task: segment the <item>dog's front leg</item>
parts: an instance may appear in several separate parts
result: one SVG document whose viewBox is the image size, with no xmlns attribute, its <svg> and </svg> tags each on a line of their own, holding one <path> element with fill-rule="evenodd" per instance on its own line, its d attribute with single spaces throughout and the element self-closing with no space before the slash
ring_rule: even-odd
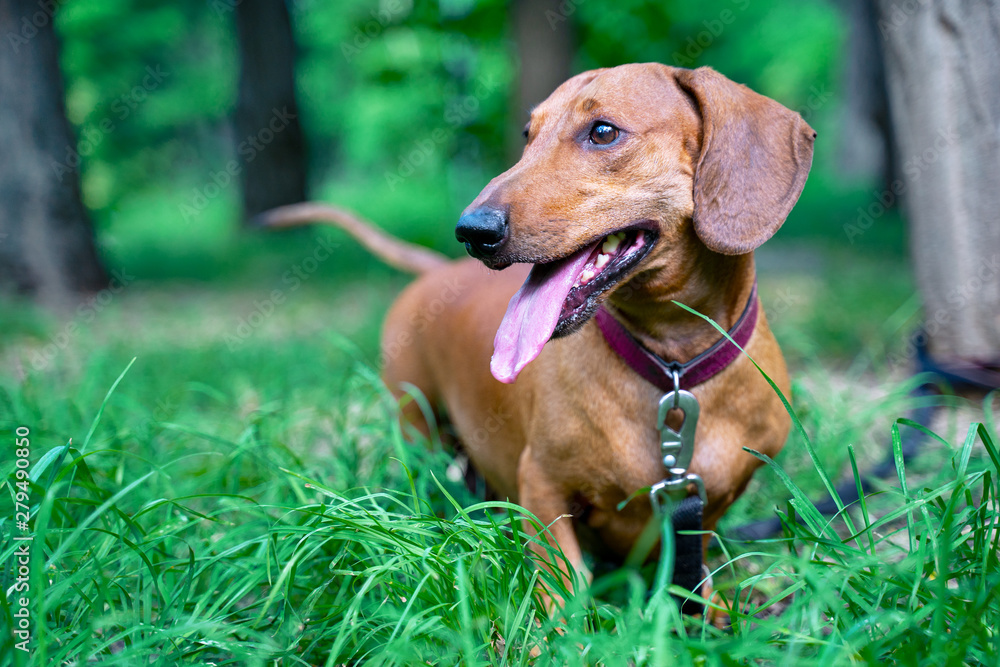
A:
<svg viewBox="0 0 1000 667">
<path fill-rule="evenodd" d="M 552 471 L 538 461 L 533 454 L 532 447 L 528 446 L 523 451 L 519 460 L 518 473 L 519 504 L 536 516 L 543 528 L 547 528 L 548 535 L 565 557 L 565 561 L 539 543 L 533 543 L 532 547 L 543 559 L 545 566 L 553 575 L 562 579 L 568 590 L 573 590 L 577 582 L 590 582 L 591 576 L 584 563 L 582 551 L 573 526 L 571 495 L 553 478 Z M 551 614 L 555 606 L 562 606 L 562 598 L 546 585 L 543 597 L 547 609 Z M 533 525 L 528 525 L 528 532 L 538 534 Z"/>
</svg>

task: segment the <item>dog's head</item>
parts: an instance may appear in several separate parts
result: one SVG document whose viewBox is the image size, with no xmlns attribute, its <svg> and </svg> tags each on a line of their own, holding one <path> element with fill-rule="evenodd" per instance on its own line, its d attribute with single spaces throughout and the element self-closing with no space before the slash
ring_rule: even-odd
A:
<svg viewBox="0 0 1000 667">
<path fill-rule="evenodd" d="M 795 113 L 708 68 L 689 70 L 654 64 L 635 64 L 583 73 L 567 81 L 533 111 L 525 132 L 527 144 L 519 163 L 491 181 L 460 218 L 455 232 L 471 254 L 495 269 L 520 261 L 536 265 L 524 286 L 513 299 L 496 338 L 493 371 L 498 380 L 509 382 L 538 354 L 547 339 L 574 332 L 591 316 L 606 296 L 639 273 L 683 266 L 679 251 L 693 242 L 714 253 L 737 256 L 751 252 L 776 232 L 799 197 L 811 165 L 815 132 Z"/>
</svg>

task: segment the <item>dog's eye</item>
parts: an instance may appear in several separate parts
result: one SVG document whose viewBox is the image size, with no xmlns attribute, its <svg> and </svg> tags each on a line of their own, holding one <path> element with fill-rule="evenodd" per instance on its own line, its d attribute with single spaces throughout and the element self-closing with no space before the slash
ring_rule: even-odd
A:
<svg viewBox="0 0 1000 667">
<path fill-rule="evenodd" d="M 610 124 L 601 122 L 594 125 L 589 136 L 591 142 L 598 145 L 607 145 L 613 142 L 618 138 L 620 131 Z"/>
</svg>

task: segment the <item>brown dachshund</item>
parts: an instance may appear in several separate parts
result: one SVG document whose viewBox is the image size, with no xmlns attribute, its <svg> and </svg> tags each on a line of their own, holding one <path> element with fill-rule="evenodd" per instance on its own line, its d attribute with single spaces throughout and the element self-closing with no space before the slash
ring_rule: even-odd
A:
<svg viewBox="0 0 1000 667">
<path fill-rule="evenodd" d="M 267 213 L 263 224 L 282 226 L 317 220 L 343 226 L 389 263 L 422 275 L 401 294 L 386 318 L 383 335 L 384 379 L 391 388 L 414 384 L 452 424 L 475 467 L 498 494 L 522 505 L 547 526 L 572 565 L 586 575 L 577 529 L 584 528 L 614 554 L 626 555 L 651 518 L 651 503 L 644 495 L 617 509 L 630 495 L 665 478 L 657 409 L 664 391 L 642 377 L 613 349 L 593 316 L 600 308 L 649 351 L 666 361 L 689 362 L 722 338 L 710 324 L 672 303 L 682 302 L 730 330 L 756 300 L 754 250 L 776 232 L 799 197 L 811 165 L 815 133 L 799 115 L 708 68 L 689 70 L 654 64 L 636 64 L 585 72 L 568 80 L 532 112 L 521 161 L 491 181 L 462 215 L 455 232 L 475 259 L 451 262 L 378 232 L 343 211 L 308 203 Z M 742 355 L 690 390 L 701 404 L 690 471 L 702 477 L 707 498 L 703 526 L 709 530 L 743 491 L 759 462 L 743 446 L 775 457 L 786 440 L 790 421 L 779 399 L 747 358 Z M 784 359 L 761 311 L 744 347 L 786 395 L 789 385 Z M 411 422 L 424 424 L 413 404 L 404 411 Z"/>
</svg>

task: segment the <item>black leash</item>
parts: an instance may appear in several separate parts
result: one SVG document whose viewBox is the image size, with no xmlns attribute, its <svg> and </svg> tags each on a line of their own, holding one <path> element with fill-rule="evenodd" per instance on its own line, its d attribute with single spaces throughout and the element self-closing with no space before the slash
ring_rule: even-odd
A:
<svg viewBox="0 0 1000 667">
<path fill-rule="evenodd" d="M 925 374 L 937 378 L 939 382 L 956 390 L 989 392 L 1000 388 L 1000 373 L 985 365 L 946 365 L 933 359 L 926 347 L 926 336 L 917 336 L 917 369 L 915 375 Z M 728 535 L 737 540 L 749 541 L 769 538 L 781 532 L 781 521 L 777 516 L 769 519 L 752 522 L 727 531 Z M 876 489 L 875 481 L 887 478 L 896 473 L 895 457 L 890 447 L 885 457 L 869 474 L 861 478 L 861 493 L 868 494 Z M 915 428 L 901 431 L 901 451 L 904 462 L 909 462 L 917 456 L 928 436 Z M 909 415 L 910 420 L 928 428 L 941 406 L 928 404 L 915 408 Z M 835 489 L 844 506 L 859 501 L 858 486 L 853 478 L 838 485 Z M 938 383 L 929 381 L 918 386 L 910 392 L 910 397 L 916 400 L 942 394 Z M 824 516 L 832 516 L 840 510 L 832 496 L 814 504 Z"/>
<path fill-rule="evenodd" d="M 674 505 L 671 520 L 674 533 L 675 550 L 672 583 L 701 596 L 701 585 L 704 578 L 704 563 L 702 527 L 704 503 L 700 495 L 691 495 Z M 691 615 L 704 613 L 704 606 L 696 601 L 678 596 L 675 597 L 683 613 Z M 692 534 L 681 534 L 681 531 L 692 531 Z"/>
</svg>

